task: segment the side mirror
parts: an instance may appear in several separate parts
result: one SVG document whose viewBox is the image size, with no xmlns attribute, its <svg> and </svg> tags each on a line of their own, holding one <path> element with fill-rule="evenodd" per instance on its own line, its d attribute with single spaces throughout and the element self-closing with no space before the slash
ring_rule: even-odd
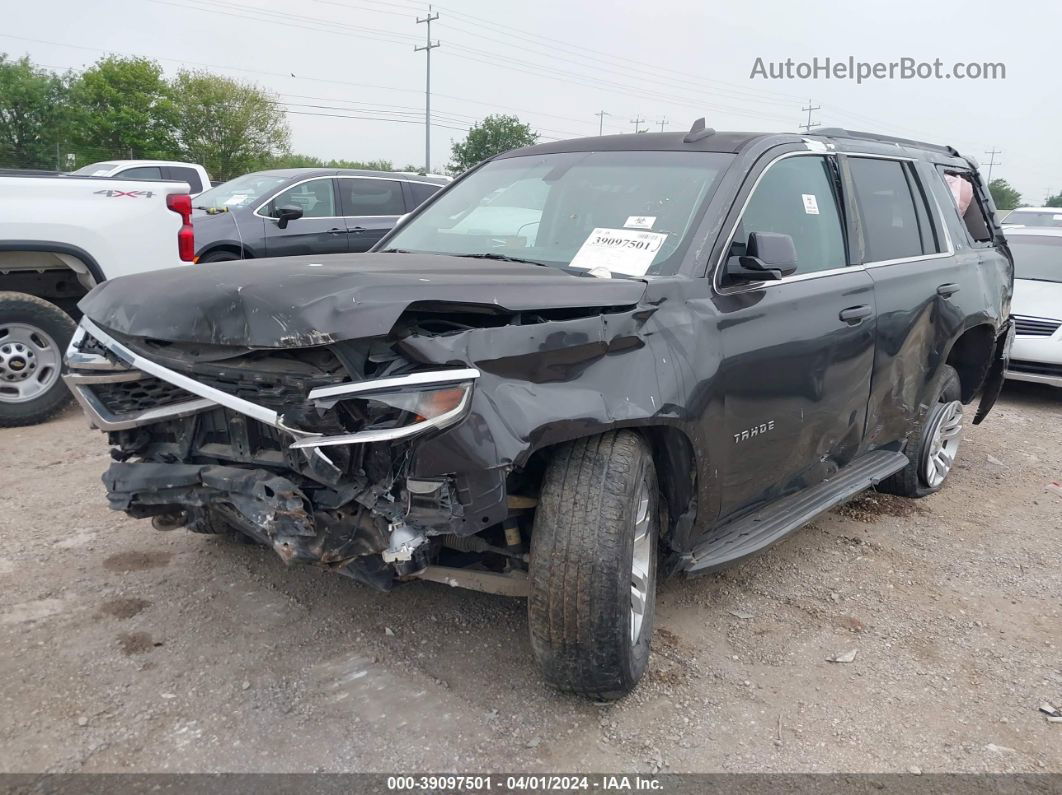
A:
<svg viewBox="0 0 1062 795">
<path fill-rule="evenodd" d="M 280 229 L 286 229 L 289 222 L 301 218 L 304 212 L 302 208 L 291 205 L 287 205 L 277 208 L 276 213 L 277 224 Z"/>
<path fill-rule="evenodd" d="M 727 266 L 727 274 L 736 279 L 749 281 L 778 280 L 795 272 L 797 265 L 797 256 L 792 237 L 786 234 L 759 232 L 752 232 L 749 236 L 744 255 L 730 256 Z"/>
</svg>

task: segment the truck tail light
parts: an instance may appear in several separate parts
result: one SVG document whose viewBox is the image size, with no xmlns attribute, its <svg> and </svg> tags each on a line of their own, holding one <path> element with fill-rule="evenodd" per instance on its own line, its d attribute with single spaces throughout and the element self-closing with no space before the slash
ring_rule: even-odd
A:
<svg viewBox="0 0 1062 795">
<path fill-rule="evenodd" d="M 192 208 L 191 197 L 187 194 L 172 194 L 167 196 L 167 208 L 180 215 L 182 220 L 182 224 L 177 237 L 179 257 L 181 261 L 194 262 L 195 255 L 194 231 L 191 218 Z"/>
</svg>

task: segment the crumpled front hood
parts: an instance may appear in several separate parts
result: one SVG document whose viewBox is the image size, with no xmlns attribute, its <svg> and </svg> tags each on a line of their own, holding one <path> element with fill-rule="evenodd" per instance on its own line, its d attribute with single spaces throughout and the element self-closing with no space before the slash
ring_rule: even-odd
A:
<svg viewBox="0 0 1062 795">
<path fill-rule="evenodd" d="M 645 290 L 644 282 L 626 279 L 601 279 L 571 275 L 553 268 L 519 263 L 419 254 L 345 254 L 337 255 L 292 257 L 207 264 L 143 273 L 108 281 L 96 287 L 78 304 L 83 313 L 99 325 L 126 335 L 178 342 L 270 348 L 296 348 L 387 334 L 404 310 L 412 303 L 422 302 L 490 305 L 512 311 L 590 307 L 629 306 L 637 303 Z"/>
</svg>

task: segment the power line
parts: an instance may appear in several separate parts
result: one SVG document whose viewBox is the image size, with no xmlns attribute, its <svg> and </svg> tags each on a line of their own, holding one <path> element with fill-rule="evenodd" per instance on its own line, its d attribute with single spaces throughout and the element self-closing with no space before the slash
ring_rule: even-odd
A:
<svg viewBox="0 0 1062 795">
<path fill-rule="evenodd" d="M 646 132 L 639 129 L 640 124 L 646 120 L 641 118 L 637 116 L 629 122 L 634 125 L 634 133 Z"/>
<path fill-rule="evenodd" d="M 814 111 L 821 110 L 821 106 L 812 106 L 812 100 L 809 99 L 809 106 L 800 108 L 802 111 L 806 111 L 808 115 L 806 124 L 797 125 L 804 129 L 805 133 L 809 133 L 812 128 L 815 127 L 820 126 L 820 121 L 812 122 L 812 112 Z"/>
<path fill-rule="evenodd" d="M 660 124 L 660 132 L 664 132 L 665 126 L 669 123 L 666 115 L 664 118 L 654 123 Z"/>
<path fill-rule="evenodd" d="M 426 42 L 424 46 L 414 46 L 414 52 L 424 51 L 426 55 L 425 118 L 425 171 L 430 173 L 430 140 L 431 118 L 430 102 L 431 98 L 431 50 L 441 46 L 439 41 L 433 43 L 431 39 L 431 23 L 439 18 L 439 13 L 432 14 L 432 8 L 429 3 L 428 13 L 425 18 L 416 17 L 416 24 L 426 23 Z"/>
</svg>

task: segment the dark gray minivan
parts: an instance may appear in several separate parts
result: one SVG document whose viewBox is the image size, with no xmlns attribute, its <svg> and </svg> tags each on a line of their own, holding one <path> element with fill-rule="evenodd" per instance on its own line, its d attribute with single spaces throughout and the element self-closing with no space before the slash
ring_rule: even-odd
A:
<svg viewBox="0 0 1062 795">
<path fill-rule="evenodd" d="M 293 168 L 253 172 L 229 181 L 195 197 L 193 221 L 198 263 L 267 257 L 358 252 L 366 251 L 392 229 L 400 217 L 418 206 L 448 182 L 449 178 L 390 172 L 336 169 Z"/>
</svg>

